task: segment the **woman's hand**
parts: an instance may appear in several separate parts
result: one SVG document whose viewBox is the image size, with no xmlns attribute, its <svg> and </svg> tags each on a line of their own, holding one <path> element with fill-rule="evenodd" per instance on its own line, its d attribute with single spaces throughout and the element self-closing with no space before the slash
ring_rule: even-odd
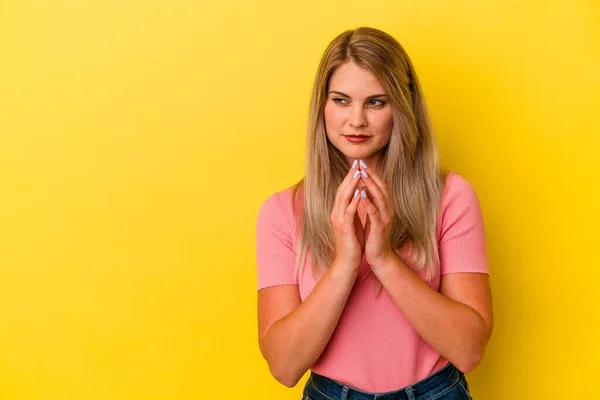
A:
<svg viewBox="0 0 600 400">
<path fill-rule="evenodd" d="M 379 265 L 388 260 L 396 255 L 391 246 L 391 235 L 392 219 L 394 214 L 389 195 L 385 182 L 372 170 L 367 171 L 361 170 L 362 181 L 366 185 L 361 187 L 361 200 L 365 205 L 365 209 L 367 213 L 366 221 L 364 230 L 365 240 L 364 252 L 367 263 L 372 266 Z"/>
<path fill-rule="evenodd" d="M 335 261 L 340 264 L 353 271 L 358 269 L 362 260 L 365 239 L 361 221 L 358 215 L 357 210 L 360 199 L 360 195 L 356 191 L 356 187 L 359 180 L 360 172 L 358 168 L 358 162 L 355 161 L 344 179 L 338 188 L 336 195 L 332 212 L 330 216 L 335 243 L 336 250 Z"/>
</svg>

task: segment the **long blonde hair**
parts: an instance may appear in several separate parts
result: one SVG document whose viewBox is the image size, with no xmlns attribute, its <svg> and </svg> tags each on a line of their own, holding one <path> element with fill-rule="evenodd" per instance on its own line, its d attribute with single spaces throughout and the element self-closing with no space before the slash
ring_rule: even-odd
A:
<svg viewBox="0 0 600 400">
<path fill-rule="evenodd" d="M 327 94 L 329 79 L 337 67 L 350 60 L 373 73 L 379 80 L 389 97 L 393 115 L 393 126 L 389 142 L 382 150 L 383 181 L 387 184 L 395 215 L 392 222 L 391 237 L 392 246 L 400 256 L 398 249 L 404 244 L 409 244 L 408 254 L 417 272 L 426 267 L 427 280 L 433 279 L 438 268 L 439 258 L 436 235 L 436 223 L 447 171 L 440 169 L 438 152 L 420 85 L 410 59 L 400 44 L 390 35 L 374 28 L 360 27 L 340 34 L 329 44 L 320 61 L 313 88 L 308 119 L 305 176 L 294 186 L 293 197 L 299 236 L 300 240 L 296 250 L 296 275 L 297 278 L 310 250 L 314 275 L 318 266 L 325 268 L 332 263 L 335 256 L 335 244 L 330 219 L 336 193 L 349 168 L 345 156 L 327 140 L 323 113 Z M 377 293 L 382 285 L 377 282 Z"/>
</svg>

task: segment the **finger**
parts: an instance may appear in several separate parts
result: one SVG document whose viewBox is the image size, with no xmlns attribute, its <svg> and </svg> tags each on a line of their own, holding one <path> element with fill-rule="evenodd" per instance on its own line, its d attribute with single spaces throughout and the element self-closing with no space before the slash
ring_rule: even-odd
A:
<svg viewBox="0 0 600 400">
<path fill-rule="evenodd" d="M 348 206 L 345 210 L 345 222 L 354 219 L 355 216 L 358 216 L 357 210 L 359 202 L 360 202 L 360 193 L 358 193 L 358 195 L 353 195 L 353 197 Z M 355 193 L 356 194 L 356 190 Z"/>
<path fill-rule="evenodd" d="M 382 216 L 387 219 L 390 214 L 390 204 L 387 198 L 382 190 L 377 185 L 372 178 L 373 175 L 369 175 L 366 171 L 362 170 L 360 175 L 362 176 L 361 181 L 365 183 L 373 203 L 378 209 Z"/>
<path fill-rule="evenodd" d="M 360 192 L 358 195 L 353 197 L 348 206 L 344 211 L 343 220 L 344 225 L 349 228 L 356 223 L 356 219 L 358 216 L 357 208 L 360 201 Z"/>
<path fill-rule="evenodd" d="M 359 164 L 355 161 L 338 187 L 334 200 L 333 213 L 338 216 L 339 210 L 339 201 L 342 196 L 343 198 L 344 189 L 349 181 L 353 178 L 356 173 L 358 169 Z"/>
<path fill-rule="evenodd" d="M 355 213 L 354 220 L 354 227 L 355 233 L 359 242 L 361 246 L 361 249 L 364 249 L 365 241 L 365 232 L 364 230 L 358 213 Z"/>
<path fill-rule="evenodd" d="M 369 170 L 368 175 L 382 192 L 388 204 L 391 204 L 388 191 L 387 186 L 381 177 L 373 170 Z"/>
<path fill-rule="evenodd" d="M 358 193 L 355 192 L 357 195 L 350 204 L 349 209 L 354 215 L 353 221 L 354 227 L 354 231 L 361 246 L 361 249 L 364 249 L 365 237 L 363 228 L 362 223 L 360 219 L 359 213 L 357 211 L 358 205 L 360 201 L 360 192 L 361 191 L 357 190 Z"/>
<path fill-rule="evenodd" d="M 349 181 L 350 182 L 353 178 L 354 180 L 354 176 L 359 169 L 359 165 L 356 160 L 354 162 L 348 171 L 346 175 L 338 187 L 338 189 L 336 193 L 336 197 L 335 201 L 337 202 L 338 198 L 342 195 L 343 188 L 345 188 Z"/>
<path fill-rule="evenodd" d="M 355 191 L 357 185 L 359 180 L 360 172 L 357 165 L 356 167 L 352 168 L 351 169 L 338 189 L 338 194 L 336 199 L 337 209 L 338 213 L 343 214 L 348 207 L 352 199 L 351 195 L 352 196 Z"/>
<path fill-rule="evenodd" d="M 365 203 L 365 207 L 370 225 L 377 227 L 381 227 L 383 224 L 380 213 L 376 206 L 372 203 L 369 197 L 364 189 L 361 189 L 361 201 Z"/>
</svg>

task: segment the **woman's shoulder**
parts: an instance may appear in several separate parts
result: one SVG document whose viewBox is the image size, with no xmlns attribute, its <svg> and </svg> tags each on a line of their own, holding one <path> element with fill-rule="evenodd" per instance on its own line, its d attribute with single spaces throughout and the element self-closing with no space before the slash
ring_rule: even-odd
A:
<svg viewBox="0 0 600 400">
<path fill-rule="evenodd" d="M 450 216 L 458 217 L 464 214 L 468 209 L 475 208 L 479 208 L 479 202 L 476 191 L 470 181 L 461 174 L 455 171 L 449 171 L 447 173 L 441 201 L 440 218 L 448 220 Z"/>
<path fill-rule="evenodd" d="M 273 192 L 264 200 L 260 208 L 259 214 L 263 214 L 267 213 L 276 215 L 280 217 L 293 215 L 293 208 L 294 204 L 293 201 L 294 196 L 298 196 L 295 190 L 296 185 L 293 185 L 284 189 Z"/>
<path fill-rule="evenodd" d="M 473 185 L 462 175 L 456 171 L 451 170 L 446 172 L 444 189 L 442 197 L 442 203 L 444 200 L 448 201 L 454 198 L 472 194 L 476 193 L 475 192 Z"/>
</svg>

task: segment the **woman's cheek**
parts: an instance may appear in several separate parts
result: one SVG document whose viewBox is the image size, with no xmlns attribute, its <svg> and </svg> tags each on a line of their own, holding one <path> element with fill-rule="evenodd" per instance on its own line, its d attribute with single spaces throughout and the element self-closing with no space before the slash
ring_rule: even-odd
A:
<svg viewBox="0 0 600 400">
<path fill-rule="evenodd" d="M 343 119 L 343 115 L 330 107 L 326 106 L 324 110 L 324 115 L 325 119 L 326 127 L 331 130 L 338 130 L 341 128 L 340 124 Z"/>
<path fill-rule="evenodd" d="M 390 130 L 390 132 L 393 124 L 393 116 L 391 110 L 390 110 L 382 116 L 381 125 L 383 129 L 387 131 Z"/>
</svg>

